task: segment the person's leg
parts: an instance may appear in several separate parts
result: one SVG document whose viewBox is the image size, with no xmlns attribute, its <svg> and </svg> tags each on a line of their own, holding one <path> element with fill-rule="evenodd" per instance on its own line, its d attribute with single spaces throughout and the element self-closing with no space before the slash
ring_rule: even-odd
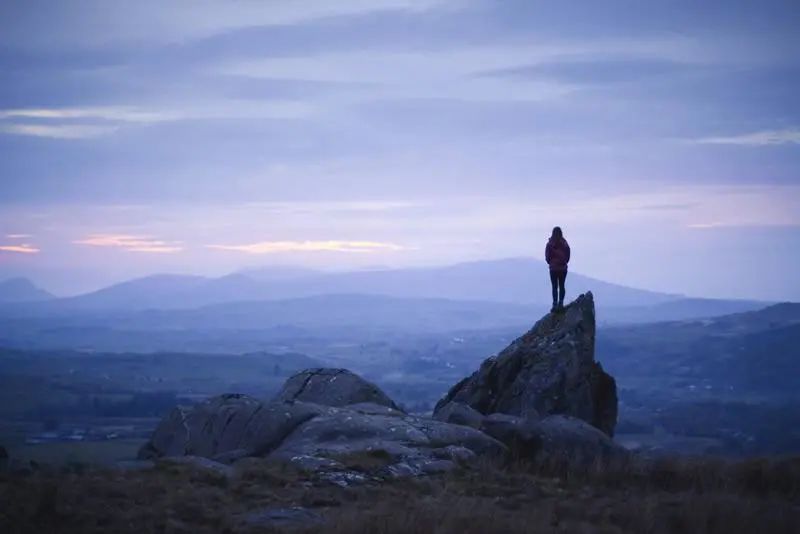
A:
<svg viewBox="0 0 800 534">
<path fill-rule="evenodd" d="M 556 307 L 558 299 L 558 273 L 554 272 L 555 271 L 550 271 L 550 277 L 552 290 L 552 294 L 553 310 Z"/>
<path fill-rule="evenodd" d="M 559 273 L 558 283 L 559 281 L 559 307 L 563 306 L 563 304 L 565 297 L 565 283 L 567 275 L 567 271 L 563 271 L 565 272 Z"/>
</svg>

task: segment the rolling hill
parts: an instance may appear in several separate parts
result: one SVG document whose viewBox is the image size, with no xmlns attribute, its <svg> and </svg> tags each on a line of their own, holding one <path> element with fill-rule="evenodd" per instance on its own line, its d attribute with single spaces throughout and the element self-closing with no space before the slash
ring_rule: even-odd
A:
<svg viewBox="0 0 800 534">
<path fill-rule="evenodd" d="M 53 295 L 35 285 L 29 280 L 25 278 L 12 278 L 4 281 L 0 281 L 0 303 L 38 302 L 54 299 Z"/>
<path fill-rule="evenodd" d="M 275 272 L 247 271 L 216 278 L 174 275 L 158 275 L 124 282 L 91 293 L 50 302 L 47 307 L 53 310 L 119 310 L 191 308 L 228 302 L 294 298 L 336 294 L 358 294 L 406 298 L 430 298 L 454 300 L 488 301 L 543 306 L 549 304 L 550 293 L 546 267 L 544 263 L 532 259 L 518 258 L 457 264 L 451 266 L 431 268 L 395 269 L 329 273 L 300 270 L 288 270 Z M 592 289 L 598 301 L 609 307 L 648 306 L 677 300 L 679 296 L 631 288 L 571 273 L 567 283 L 570 296 Z"/>
</svg>

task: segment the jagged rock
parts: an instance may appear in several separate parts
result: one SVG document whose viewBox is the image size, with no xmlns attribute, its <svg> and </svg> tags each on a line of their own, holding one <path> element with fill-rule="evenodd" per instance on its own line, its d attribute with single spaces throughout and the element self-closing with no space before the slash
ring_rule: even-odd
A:
<svg viewBox="0 0 800 534">
<path fill-rule="evenodd" d="M 375 385 L 346 369 L 315 368 L 302 371 L 289 378 L 274 400 L 295 400 L 337 407 L 362 403 L 369 403 L 386 406 L 395 410 L 400 410 L 391 399 Z"/>
<path fill-rule="evenodd" d="M 455 385 L 437 405 L 434 412 L 436 417 L 452 401 L 466 404 L 482 414 L 503 413 L 528 419 L 541 415 L 563 414 L 573 416 L 583 420 L 611 436 L 617 419 L 616 383 L 594 359 L 595 333 L 595 314 L 592 293 L 587 293 L 580 296 L 563 310 L 546 315 L 527 333 L 515 341 L 495 357 L 488 358 L 475 373 Z"/>
<path fill-rule="evenodd" d="M 245 395 L 228 394 L 212 398 L 190 408 L 178 406 L 162 420 L 148 443 L 140 450 L 140 459 L 182 456 L 182 461 L 227 477 L 231 471 L 227 464 L 246 457 L 260 457 L 293 463 L 305 470 L 312 470 L 338 484 L 352 484 L 365 477 L 344 468 L 348 457 L 377 454 L 387 462 L 378 477 L 416 476 L 450 470 L 478 455 L 503 456 L 511 450 L 527 457 L 565 452 L 581 457 L 614 453 L 618 449 L 606 435 L 579 420 L 563 417 L 538 419 L 539 412 L 547 414 L 559 409 L 584 415 L 587 420 L 604 411 L 594 405 L 598 402 L 597 384 L 602 384 L 602 369 L 593 361 L 594 321 L 590 294 L 569 307 L 563 317 L 547 317 L 497 358 L 483 365 L 480 371 L 451 390 L 448 402 L 439 404 L 435 420 L 406 414 L 375 386 L 346 370 L 312 369 L 291 377 L 275 400 L 267 403 Z M 508 415 L 516 410 L 524 417 Z"/>
<path fill-rule="evenodd" d="M 484 415 L 478 412 L 471 407 L 459 402 L 448 402 L 434 413 L 434 419 L 448 423 L 469 426 L 475 428 L 480 428 Z"/>
</svg>

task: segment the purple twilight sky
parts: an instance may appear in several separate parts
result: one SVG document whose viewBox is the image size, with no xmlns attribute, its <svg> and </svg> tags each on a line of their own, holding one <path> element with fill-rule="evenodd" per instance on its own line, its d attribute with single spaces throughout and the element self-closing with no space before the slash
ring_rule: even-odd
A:
<svg viewBox="0 0 800 534">
<path fill-rule="evenodd" d="M 572 270 L 625 285 L 699 296 L 800 300 L 800 3 L 793 1 L 558 2 L 474 0 L 70 1 L 11 0 L 0 3 L 0 278 L 22 275 L 59 294 L 72 294 L 133 277 L 162 272 L 219 275 L 252 266 L 289 265 L 326 269 L 418 266 L 517 256 L 541 257 L 551 226 L 561 225 L 574 250 Z"/>
</svg>

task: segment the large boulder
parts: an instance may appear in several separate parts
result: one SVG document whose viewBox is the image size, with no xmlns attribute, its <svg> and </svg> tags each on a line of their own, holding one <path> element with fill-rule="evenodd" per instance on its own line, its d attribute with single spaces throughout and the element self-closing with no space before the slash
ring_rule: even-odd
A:
<svg viewBox="0 0 800 534">
<path fill-rule="evenodd" d="M 480 428 L 485 416 L 471 407 L 459 402 L 448 402 L 437 410 L 434 415 L 434 419 L 444 422 L 454 424 L 473 427 L 474 428 Z"/>
<path fill-rule="evenodd" d="M 541 459 L 556 459 L 572 465 L 590 465 L 598 460 L 608 461 L 626 457 L 628 453 L 626 449 L 612 440 L 607 434 L 579 419 L 573 417 L 560 415 L 551 415 L 537 422 L 531 429 L 536 437 L 537 447 L 534 458 Z"/>
<path fill-rule="evenodd" d="M 587 293 L 580 296 L 564 309 L 547 315 L 537 322 L 531 330 L 511 344 L 498 355 L 485 360 L 477 371 L 454 386 L 437 405 L 434 411 L 435 417 L 452 402 L 462 403 L 485 415 L 500 413 L 517 416 L 527 419 L 556 414 L 569 415 L 585 421 L 612 437 L 617 417 L 616 381 L 594 360 L 595 337 L 595 311 L 592 293 Z"/>
<path fill-rule="evenodd" d="M 508 447 L 513 457 L 537 460 L 554 460 L 575 466 L 590 464 L 598 460 L 607 461 L 623 457 L 628 453 L 622 446 L 615 443 L 609 436 L 580 419 L 561 415 L 551 415 L 541 419 L 525 419 L 505 414 L 495 413 L 484 418 L 480 428 L 481 431 L 503 443 Z"/>
<path fill-rule="evenodd" d="M 293 433 L 270 456 L 274 458 L 289 459 L 296 457 L 337 457 L 379 451 L 397 460 L 422 459 L 439 456 L 439 449 L 456 446 L 464 447 L 477 455 L 504 455 L 507 448 L 491 437 L 475 429 L 403 414 L 387 415 L 376 415 L 348 409 L 335 409 L 328 413 L 314 418 Z"/>
<path fill-rule="evenodd" d="M 378 454 L 391 460 L 390 472 L 397 474 L 418 474 L 451 468 L 465 459 L 479 455 L 504 456 L 508 451 L 506 446 L 476 429 L 409 415 L 401 411 L 380 390 L 364 389 L 363 384 L 370 385 L 348 371 L 337 373 L 320 373 L 316 370 L 306 375 L 309 385 L 319 376 L 327 378 L 314 383 L 308 397 L 305 389 L 296 387 L 296 376 L 291 378 L 277 399 L 266 403 L 245 395 L 230 394 L 211 398 L 192 407 L 177 407 L 161 421 L 151 438 L 139 451 L 140 459 L 193 456 L 228 463 L 247 457 L 264 457 L 325 469 L 337 464 L 336 458 L 367 454 Z M 340 405 L 350 399 L 358 402 L 344 406 L 333 406 L 301 401 L 295 398 L 311 398 Z M 341 382 L 331 377 L 342 377 Z"/>
<path fill-rule="evenodd" d="M 139 451 L 139 459 L 149 459 L 167 456 L 179 456 L 190 455 L 216 459 L 265 455 L 280 444 L 297 427 L 329 409 L 320 405 L 298 402 L 282 402 L 264 403 L 252 397 L 238 394 L 227 394 L 211 398 L 192 407 L 177 406 L 159 424 L 150 439 Z"/>
<path fill-rule="evenodd" d="M 301 401 L 337 407 L 360 403 L 371 403 L 385 406 L 398 410 L 394 402 L 377 386 L 346 369 L 314 368 L 299 372 L 288 379 L 274 400 L 284 401 Z"/>
</svg>

